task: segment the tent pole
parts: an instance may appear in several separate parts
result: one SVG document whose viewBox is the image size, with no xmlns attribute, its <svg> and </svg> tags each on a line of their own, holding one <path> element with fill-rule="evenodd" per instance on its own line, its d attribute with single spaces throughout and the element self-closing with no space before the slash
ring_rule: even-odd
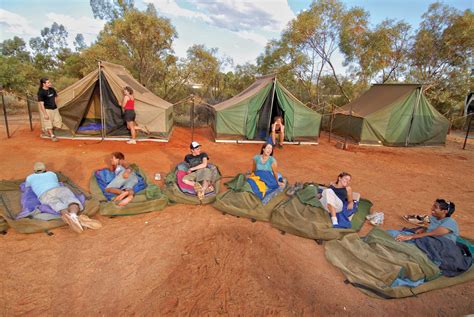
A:
<svg viewBox="0 0 474 317">
<path fill-rule="evenodd" d="M 414 120 L 414 116 L 420 100 L 422 92 L 422 87 L 423 86 L 419 87 L 419 93 L 417 97 L 417 101 L 413 110 L 411 119 L 410 124 L 409 130 L 407 136 L 405 144 L 405 147 L 409 146 L 408 145 L 409 139 L 411 134 L 413 122 Z"/>
<path fill-rule="evenodd" d="M 191 138 L 191 142 L 194 141 L 194 119 L 195 97 L 193 93 L 192 98 L 192 103 L 190 116 L 191 122 L 191 131 L 192 133 Z"/>
<path fill-rule="evenodd" d="M 271 111 L 273 110 L 274 97 L 276 88 L 277 79 L 276 76 L 273 82 L 272 96 L 271 101 Z M 271 112 L 270 112 L 269 121 L 267 127 L 266 135 L 266 139 L 268 139 L 268 127 L 272 126 L 271 125 L 272 120 L 271 116 Z"/>
<path fill-rule="evenodd" d="M 331 136 L 333 124 L 334 114 L 334 105 L 331 105 L 331 111 L 330 115 L 331 115 L 330 121 L 329 134 L 329 138 L 328 140 L 330 144 L 331 141 Z"/>
<path fill-rule="evenodd" d="M 353 115 L 351 114 L 353 113 L 352 108 L 353 106 L 351 102 L 350 111 L 348 127 L 348 133 L 346 133 L 345 134 L 344 142 L 343 147 L 344 150 L 347 150 L 348 148 L 347 142 L 348 136 L 348 134 L 351 130 L 352 118 Z"/>
<path fill-rule="evenodd" d="M 102 138 L 105 138 L 105 122 L 103 105 L 102 86 L 101 66 L 101 62 L 99 60 L 98 64 L 98 68 L 99 84 L 99 92 L 100 100 L 101 118 L 101 126 L 102 124 L 101 130 Z"/>
<path fill-rule="evenodd" d="M 3 89 L 1 91 L 2 102 L 4 115 L 4 117 L 5 123 L 7 135 L 8 138 L 10 138 L 9 126 L 8 125 L 7 111 L 5 103 Z"/>
<path fill-rule="evenodd" d="M 469 122 L 468 127 L 467 129 L 465 138 L 463 146 L 463 150 L 465 149 L 468 137 L 470 133 L 471 124 L 472 122 L 472 118 L 474 115 L 474 114 L 471 113 L 469 116 Z"/>
<path fill-rule="evenodd" d="M 28 98 L 29 96 L 30 95 L 26 94 L 26 100 L 28 115 L 29 117 L 30 131 L 33 131 L 32 118 L 32 116 L 30 104 L 30 99 Z"/>
</svg>

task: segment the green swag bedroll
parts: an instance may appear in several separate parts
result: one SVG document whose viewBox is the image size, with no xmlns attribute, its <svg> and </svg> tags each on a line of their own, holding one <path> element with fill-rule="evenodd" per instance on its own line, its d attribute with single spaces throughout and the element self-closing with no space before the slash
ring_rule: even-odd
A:
<svg viewBox="0 0 474 317">
<path fill-rule="evenodd" d="M 147 177 L 145 172 L 135 164 L 131 164 L 131 168 L 142 177 L 147 185 L 145 189 L 139 192 L 135 193 L 135 196 L 131 202 L 125 206 L 118 206 L 112 201 L 108 201 L 98 184 L 94 171 L 90 179 L 90 190 L 93 197 L 100 202 L 100 214 L 104 216 L 124 216 L 145 213 L 162 210 L 168 203 L 167 197 L 161 192 L 160 188 L 151 182 Z"/>
<path fill-rule="evenodd" d="M 211 181 L 215 189 L 214 193 L 206 194 L 204 198 L 201 202 L 196 195 L 183 192 L 179 187 L 177 181 L 178 164 L 171 172 L 166 175 L 165 180 L 165 187 L 164 191 L 166 195 L 169 199 L 170 203 L 179 203 L 196 205 L 205 204 L 209 204 L 215 201 L 218 194 L 219 194 L 221 185 L 221 178 L 222 176 L 217 166 L 210 164 L 209 165 L 213 174 L 212 180 Z"/>
<path fill-rule="evenodd" d="M 385 231 L 375 227 L 363 240 L 356 234 L 347 235 L 340 240 L 329 241 L 325 245 L 325 252 L 327 260 L 341 270 L 351 284 L 357 287 L 369 296 L 388 299 L 414 296 L 432 290 L 439 289 L 474 280 L 474 270 L 473 266 L 466 272 L 454 277 L 441 276 L 440 269 L 419 248 L 412 244 L 398 242 Z M 393 281 L 398 278 L 402 278 L 414 281 L 424 278 L 426 282 L 416 287 L 401 286 L 391 287 Z"/>
<path fill-rule="evenodd" d="M 244 217 L 262 221 L 269 221 L 273 210 L 276 206 L 287 198 L 285 191 L 281 191 L 271 198 L 269 202 L 265 205 L 262 202 L 253 192 L 250 185 L 247 182 L 244 174 L 239 174 L 228 182 L 224 183 L 229 187 L 229 190 L 223 193 L 218 195 L 214 204 L 213 207 L 225 213 L 240 217 Z"/>
<path fill-rule="evenodd" d="M 21 233 L 28 233 L 43 232 L 66 225 L 61 219 L 47 220 L 43 220 L 28 218 L 22 218 L 17 220 L 16 217 L 22 210 L 21 201 L 21 195 L 20 184 L 24 182 L 24 179 L 19 179 L 15 180 L 0 180 L 0 215 L 5 220 L 7 225 L 12 228 Z M 87 198 L 82 213 L 89 216 L 96 214 L 99 208 L 99 202 L 91 197 L 87 192 L 76 185 L 66 176 L 60 172 L 55 172 L 58 177 L 59 181 L 76 193 L 81 193 Z M 0 232 L 2 231 L 0 222 Z"/>
<path fill-rule="evenodd" d="M 372 204 L 369 200 L 364 199 L 360 199 L 358 209 L 351 219 L 352 229 L 339 229 L 333 228 L 328 212 L 324 210 L 321 204 L 315 194 L 318 188 L 316 184 L 310 184 L 298 191 L 290 198 L 286 201 L 278 205 L 273 211 L 270 222 L 274 228 L 305 238 L 327 240 L 339 239 L 347 234 L 359 231 L 363 225 L 366 217 L 370 212 Z"/>
</svg>

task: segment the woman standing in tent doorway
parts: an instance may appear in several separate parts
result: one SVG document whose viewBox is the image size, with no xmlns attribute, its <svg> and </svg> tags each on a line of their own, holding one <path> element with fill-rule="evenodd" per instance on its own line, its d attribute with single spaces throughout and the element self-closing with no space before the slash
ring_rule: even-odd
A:
<svg viewBox="0 0 474 317">
<path fill-rule="evenodd" d="M 149 134 L 148 128 L 144 127 L 139 127 L 135 121 L 136 117 L 134 106 L 134 101 L 133 90 L 130 86 L 126 86 L 123 91 L 124 95 L 123 102 L 122 100 L 122 105 L 124 113 L 124 118 L 126 122 L 128 128 L 131 132 L 131 139 L 126 144 L 136 144 L 136 135 L 137 131 L 142 131 L 147 134 Z"/>
</svg>

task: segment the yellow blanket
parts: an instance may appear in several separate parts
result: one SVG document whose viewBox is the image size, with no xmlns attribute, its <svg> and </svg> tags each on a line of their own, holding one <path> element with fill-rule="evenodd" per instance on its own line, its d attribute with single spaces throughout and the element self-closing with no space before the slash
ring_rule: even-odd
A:
<svg viewBox="0 0 474 317">
<path fill-rule="evenodd" d="M 248 178 L 254 181 L 262 195 L 264 198 L 267 191 L 267 185 L 261 180 L 259 176 L 256 176 L 253 172 Z"/>
</svg>

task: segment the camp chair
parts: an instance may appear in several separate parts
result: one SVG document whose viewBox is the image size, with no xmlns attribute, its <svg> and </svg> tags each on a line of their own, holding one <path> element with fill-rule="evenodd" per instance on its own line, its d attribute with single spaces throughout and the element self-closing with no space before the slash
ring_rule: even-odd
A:
<svg viewBox="0 0 474 317">
<path fill-rule="evenodd" d="M 219 193 L 221 185 L 221 174 L 217 166 L 212 164 L 208 163 L 208 167 L 210 167 L 213 172 L 213 181 L 214 191 L 205 195 L 203 200 L 199 200 L 194 190 L 181 188 L 178 184 L 178 178 L 179 166 L 183 164 L 183 162 L 178 164 L 173 168 L 171 172 L 166 175 L 165 180 L 165 186 L 164 191 L 166 195 L 169 199 L 171 203 L 179 203 L 196 205 L 203 204 L 208 204 L 214 202 L 218 193 Z"/>
<path fill-rule="evenodd" d="M 229 188 L 229 190 L 217 196 L 216 200 L 213 206 L 225 214 L 230 214 L 239 217 L 244 217 L 249 218 L 253 221 L 257 220 L 264 221 L 269 221 L 270 219 L 273 208 L 286 199 L 285 191 L 286 187 L 281 190 L 275 191 L 266 204 L 253 192 L 251 187 L 246 180 L 246 176 L 243 174 L 239 174 L 231 180 L 225 183 Z"/>
<path fill-rule="evenodd" d="M 357 212 L 352 216 L 351 223 L 352 227 L 348 229 L 339 229 L 333 228 L 328 212 L 324 210 L 317 196 L 318 188 L 318 184 L 307 184 L 285 201 L 274 208 L 270 221 L 272 226 L 282 231 L 303 237 L 316 240 L 326 240 L 339 239 L 349 233 L 353 233 L 359 231 L 363 225 L 366 217 L 369 214 L 372 203 L 368 200 L 362 198 L 359 200 Z"/>
<path fill-rule="evenodd" d="M 22 179 L 18 179 L 14 180 L 0 180 L 0 216 L 6 223 L 10 227 L 21 233 L 49 232 L 52 229 L 66 225 L 65 224 L 62 219 L 44 220 L 25 218 L 16 219 L 17 215 L 22 211 L 20 185 L 26 180 Z M 80 213 L 90 216 L 95 215 L 99 208 L 99 202 L 92 198 L 87 192 L 76 185 L 66 176 L 60 172 L 55 172 L 60 182 L 71 189 L 75 193 L 80 193 L 84 195 L 86 199 L 84 206 L 84 210 Z M 5 230 L 5 223 L 0 222 L 0 233 L 2 230 L 2 226 Z"/>
<path fill-rule="evenodd" d="M 97 180 L 96 173 L 95 170 L 90 179 L 90 189 L 92 196 L 100 202 L 100 214 L 104 216 L 121 216 L 132 215 L 162 210 L 167 205 L 168 201 L 167 197 L 161 192 L 160 188 L 150 181 L 143 170 L 137 164 L 131 164 L 130 166 L 144 181 L 146 185 L 145 189 L 142 190 L 135 193 L 133 200 L 125 206 L 117 206 L 114 201 L 109 201 L 104 193 Z"/>
<path fill-rule="evenodd" d="M 442 276 L 438 266 L 429 259 L 426 254 L 413 244 L 396 242 L 388 233 L 378 228 L 373 228 L 365 238 L 361 238 L 356 234 L 348 234 L 340 240 L 333 240 L 325 243 L 325 255 L 329 262 L 341 270 L 347 279 L 346 283 L 356 287 L 369 296 L 387 299 L 409 297 L 433 290 L 451 286 L 474 280 L 474 265 L 467 271 L 455 277 Z M 399 278 L 403 278 L 410 281 L 426 280 L 419 286 L 416 282 L 412 287 L 406 286 L 392 286 L 394 281 Z M 470 249 L 472 254 L 474 247 L 471 242 L 466 239 L 458 238 L 458 243 L 462 243 Z"/>
</svg>

